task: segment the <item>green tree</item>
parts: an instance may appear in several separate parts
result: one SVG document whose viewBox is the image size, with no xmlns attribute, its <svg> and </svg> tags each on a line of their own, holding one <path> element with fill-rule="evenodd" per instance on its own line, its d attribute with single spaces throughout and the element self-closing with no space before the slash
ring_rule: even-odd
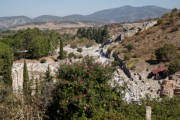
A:
<svg viewBox="0 0 180 120">
<path fill-rule="evenodd" d="M 63 44 L 63 40 L 60 40 L 60 48 L 59 55 L 59 59 L 64 59 L 64 55 Z"/>
<path fill-rule="evenodd" d="M 163 47 L 156 50 L 155 53 L 157 60 L 162 61 L 166 61 L 164 62 L 169 61 L 175 58 L 177 54 L 176 51 L 176 47 L 174 45 L 170 44 L 165 44 Z"/>
<path fill-rule="evenodd" d="M 26 62 L 24 59 L 24 63 L 23 76 L 23 89 L 24 95 L 28 95 L 31 94 L 30 91 L 30 85 L 28 71 Z"/>
<path fill-rule="evenodd" d="M 3 80 L 4 82 L 10 85 L 12 85 L 12 73 L 11 75 L 12 71 L 11 73 L 12 65 L 12 54 L 9 49 L 8 51 L 7 49 L 6 54 L 4 57 L 4 65 L 3 69 L 4 67 Z"/>
<path fill-rule="evenodd" d="M 180 71 L 180 58 L 176 58 L 174 61 L 173 59 L 169 65 L 168 69 L 170 74 L 173 74 L 179 71 Z"/>
<path fill-rule="evenodd" d="M 48 68 L 45 74 L 45 79 L 47 82 L 51 82 L 53 78 L 52 79 L 51 73 L 51 71 L 48 64 Z"/>
<path fill-rule="evenodd" d="M 3 81 L 8 84 L 11 85 L 12 83 L 11 68 L 12 68 L 13 60 L 13 54 L 11 48 L 7 45 L 3 43 L 0 42 L 0 76 L 3 76 Z"/>
</svg>

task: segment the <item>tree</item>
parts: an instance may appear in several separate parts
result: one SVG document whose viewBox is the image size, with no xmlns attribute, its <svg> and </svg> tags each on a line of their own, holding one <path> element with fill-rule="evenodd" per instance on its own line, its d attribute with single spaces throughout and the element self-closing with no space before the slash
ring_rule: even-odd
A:
<svg viewBox="0 0 180 120">
<path fill-rule="evenodd" d="M 105 25 L 103 31 L 102 29 L 103 42 L 105 42 L 108 38 L 109 36 L 108 29 L 107 25 Z"/>
<path fill-rule="evenodd" d="M 12 65 L 12 54 L 7 48 L 6 55 L 4 57 L 4 65 L 3 69 L 4 67 L 3 80 L 4 82 L 10 85 L 12 85 L 12 73 L 11 75 L 12 71 L 11 73 Z"/>
<path fill-rule="evenodd" d="M 12 81 L 11 70 L 13 62 L 13 54 L 11 48 L 7 45 L 3 43 L 0 42 L 0 75 L 4 76 L 3 77 L 3 81 L 8 84 L 11 85 L 12 85 Z"/>
<path fill-rule="evenodd" d="M 157 60 L 162 61 L 166 61 L 164 62 L 169 61 L 175 58 L 177 53 L 176 52 L 176 47 L 174 45 L 170 44 L 165 44 L 163 47 L 156 50 L 155 53 Z"/>
<path fill-rule="evenodd" d="M 176 59 L 172 61 L 169 65 L 168 69 L 170 74 L 173 74 L 179 71 L 180 71 L 180 58 L 176 58 Z"/>
<path fill-rule="evenodd" d="M 31 94 L 30 89 L 30 85 L 28 71 L 26 61 L 24 61 L 24 65 L 23 76 L 23 89 L 24 95 L 26 95 Z"/>
<path fill-rule="evenodd" d="M 48 64 L 48 68 L 45 74 L 45 80 L 48 82 L 52 81 L 51 71 L 49 67 L 49 66 Z"/>
<path fill-rule="evenodd" d="M 60 48 L 59 55 L 59 59 L 64 59 L 64 55 L 63 46 L 63 40 L 60 40 Z"/>
</svg>

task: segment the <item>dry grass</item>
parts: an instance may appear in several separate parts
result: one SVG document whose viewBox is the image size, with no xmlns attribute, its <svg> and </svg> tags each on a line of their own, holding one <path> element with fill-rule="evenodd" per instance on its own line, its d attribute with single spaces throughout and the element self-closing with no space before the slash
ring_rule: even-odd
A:
<svg viewBox="0 0 180 120">
<path fill-rule="evenodd" d="M 134 36 L 126 39 L 119 45 L 119 49 L 125 48 L 129 43 L 133 44 L 135 48 L 136 49 L 131 52 L 132 54 L 136 54 L 136 56 L 142 58 L 140 59 L 146 60 L 151 59 L 156 49 L 161 47 L 165 44 L 167 43 L 169 44 L 173 44 L 178 48 L 180 48 L 180 32 L 179 28 L 180 24 L 180 16 L 177 15 L 180 14 L 180 11 L 173 13 L 173 18 L 174 22 L 172 24 L 171 22 L 171 18 L 172 16 L 170 14 L 163 16 L 162 20 L 163 20 L 162 24 L 158 25 L 153 27 L 148 30 Z"/>
</svg>

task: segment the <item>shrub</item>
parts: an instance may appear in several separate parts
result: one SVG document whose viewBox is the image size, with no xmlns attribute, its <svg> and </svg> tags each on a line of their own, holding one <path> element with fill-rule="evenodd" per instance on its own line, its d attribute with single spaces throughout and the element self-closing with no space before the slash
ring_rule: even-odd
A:
<svg viewBox="0 0 180 120">
<path fill-rule="evenodd" d="M 161 17 L 159 20 L 158 18 L 157 25 L 159 25 L 163 23 L 163 19 Z"/>
<path fill-rule="evenodd" d="M 47 60 L 45 59 L 41 59 L 40 63 L 46 63 Z"/>
<path fill-rule="evenodd" d="M 163 47 L 156 50 L 155 53 L 157 60 L 162 61 L 166 61 L 164 62 L 169 61 L 175 58 L 176 56 L 176 47 L 174 45 L 170 44 L 165 44 Z"/>
<path fill-rule="evenodd" d="M 175 9 L 172 9 L 172 13 L 176 12 L 177 11 L 179 10 L 177 8 L 173 8 Z"/>
<path fill-rule="evenodd" d="M 175 23 L 173 22 L 175 21 L 173 15 L 172 18 L 171 16 L 169 20 L 170 24 L 171 24 Z"/>
<path fill-rule="evenodd" d="M 171 30 L 170 32 L 174 32 L 178 31 L 178 30 L 180 26 L 174 26 Z"/>
<path fill-rule="evenodd" d="M 131 56 L 131 54 L 127 53 L 125 54 L 124 55 L 124 59 L 125 61 L 130 60 Z"/>
<path fill-rule="evenodd" d="M 113 61 L 112 64 L 112 66 L 116 66 L 120 65 L 120 62 L 118 61 Z"/>
<path fill-rule="evenodd" d="M 57 84 L 56 91 L 54 95 L 53 102 L 51 106 L 49 108 L 47 113 L 49 113 L 49 117 L 52 119 L 61 119 L 65 118 L 69 120 L 83 118 L 81 119 L 91 118 L 95 118 L 97 114 L 96 115 L 97 112 L 102 110 L 108 113 L 112 110 L 116 110 L 120 105 L 122 103 L 121 96 L 116 90 L 118 88 L 112 88 L 108 83 L 108 79 L 109 81 L 112 77 L 114 69 L 109 66 L 105 66 L 101 64 L 96 62 L 92 59 L 91 58 L 87 58 L 82 61 L 83 62 L 78 63 L 74 63 L 70 65 L 62 65 L 59 69 L 58 76 L 59 80 Z"/>
<path fill-rule="evenodd" d="M 71 44 L 70 48 L 71 47 L 73 49 L 77 48 L 77 44 Z"/>
<path fill-rule="evenodd" d="M 170 74 L 173 74 L 179 71 L 180 71 L 180 59 L 176 58 L 178 59 L 173 60 L 169 65 L 168 69 Z"/>
<path fill-rule="evenodd" d="M 77 51 L 78 52 L 82 53 L 80 52 L 82 52 L 82 48 L 78 48 Z"/>
<path fill-rule="evenodd" d="M 72 52 L 70 53 L 69 53 L 68 57 L 69 59 L 78 57 Z"/>
<path fill-rule="evenodd" d="M 90 42 L 86 44 L 86 48 L 88 48 L 92 47 L 93 44 Z"/>
<path fill-rule="evenodd" d="M 133 45 L 129 43 L 126 47 L 129 52 L 134 49 L 134 46 Z"/>
</svg>

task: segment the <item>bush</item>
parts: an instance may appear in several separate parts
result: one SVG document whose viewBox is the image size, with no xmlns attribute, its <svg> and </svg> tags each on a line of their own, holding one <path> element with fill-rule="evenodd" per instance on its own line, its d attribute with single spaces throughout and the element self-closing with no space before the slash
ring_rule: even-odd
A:
<svg viewBox="0 0 180 120">
<path fill-rule="evenodd" d="M 47 60 L 45 59 L 41 59 L 40 63 L 46 63 Z"/>
<path fill-rule="evenodd" d="M 78 48 L 77 51 L 78 52 L 82 53 L 80 52 L 82 52 L 82 48 Z"/>
<path fill-rule="evenodd" d="M 62 65 L 59 69 L 58 76 L 59 80 L 57 84 L 56 91 L 54 95 L 53 102 L 51 106 L 50 106 L 48 110 L 48 114 L 51 119 L 63 119 L 65 118 L 69 120 L 83 118 L 81 119 L 92 118 L 96 118 L 98 110 L 99 111 L 104 111 L 107 113 L 111 111 L 112 110 L 116 111 L 116 109 L 121 106 L 120 105 L 122 102 L 120 94 L 115 90 L 118 88 L 112 88 L 108 83 L 108 79 L 109 81 L 112 77 L 114 70 L 114 69 L 109 66 L 105 66 L 101 64 L 96 62 L 92 59 L 90 58 L 86 58 L 86 59 L 79 63 L 74 63 L 70 65 Z"/>
<path fill-rule="evenodd" d="M 118 61 L 113 61 L 112 64 L 112 66 L 116 66 L 120 65 L 120 62 Z"/>
<path fill-rule="evenodd" d="M 125 54 L 124 55 L 124 59 L 125 61 L 130 60 L 131 56 L 131 54 L 127 53 Z"/>
<path fill-rule="evenodd" d="M 178 30 L 180 26 L 174 26 L 171 30 L 170 32 L 174 32 L 178 31 Z"/>
<path fill-rule="evenodd" d="M 159 20 L 158 18 L 157 25 L 159 25 L 163 23 L 163 19 L 161 17 Z"/>
<path fill-rule="evenodd" d="M 68 57 L 69 59 L 73 58 L 77 58 L 77 56 L 72 52 L 70 53 L 69 53 Z"/>
<path fill-rule="evenodd" d="M 167 62 L 165 61 L 169 61 L 175 58 L 176 56 L 176 47 L 174 45 L 170 44 L 165 44 L 163 47 L 156 50 L 155 53 L 157 60 Z"/>
<path fill-rule="evenodd" d="M 134 46 L 132 44 L 128 44 L 126 47 L 129 52 L 134 49 Z"/>
<path fill-rule="evenodd" d="M 73 45 L 72 43 L 70 47 L 73 49 L 77 48 L 77 44 L 74 43 Z"/>
<path fill-rule="evenodd" d="M 93 44 L 89 42 L 89 43 L 86 44 L 86 48 L 88 48 L 92 47 Z"/>
<path fill-rule="evenodd" d="M 177 10 L 179 9 L 176 8 L 172 9 L 172 13 L 179 11 Z"/>
<path fill-rule="evenodd" d="M 173 74 L 179 71 L 180 71 L 180 59 L 176 58 L 178 59 L 173 60 L 169 65 L 168 69 L 170 74 Z"/>
</svg>

